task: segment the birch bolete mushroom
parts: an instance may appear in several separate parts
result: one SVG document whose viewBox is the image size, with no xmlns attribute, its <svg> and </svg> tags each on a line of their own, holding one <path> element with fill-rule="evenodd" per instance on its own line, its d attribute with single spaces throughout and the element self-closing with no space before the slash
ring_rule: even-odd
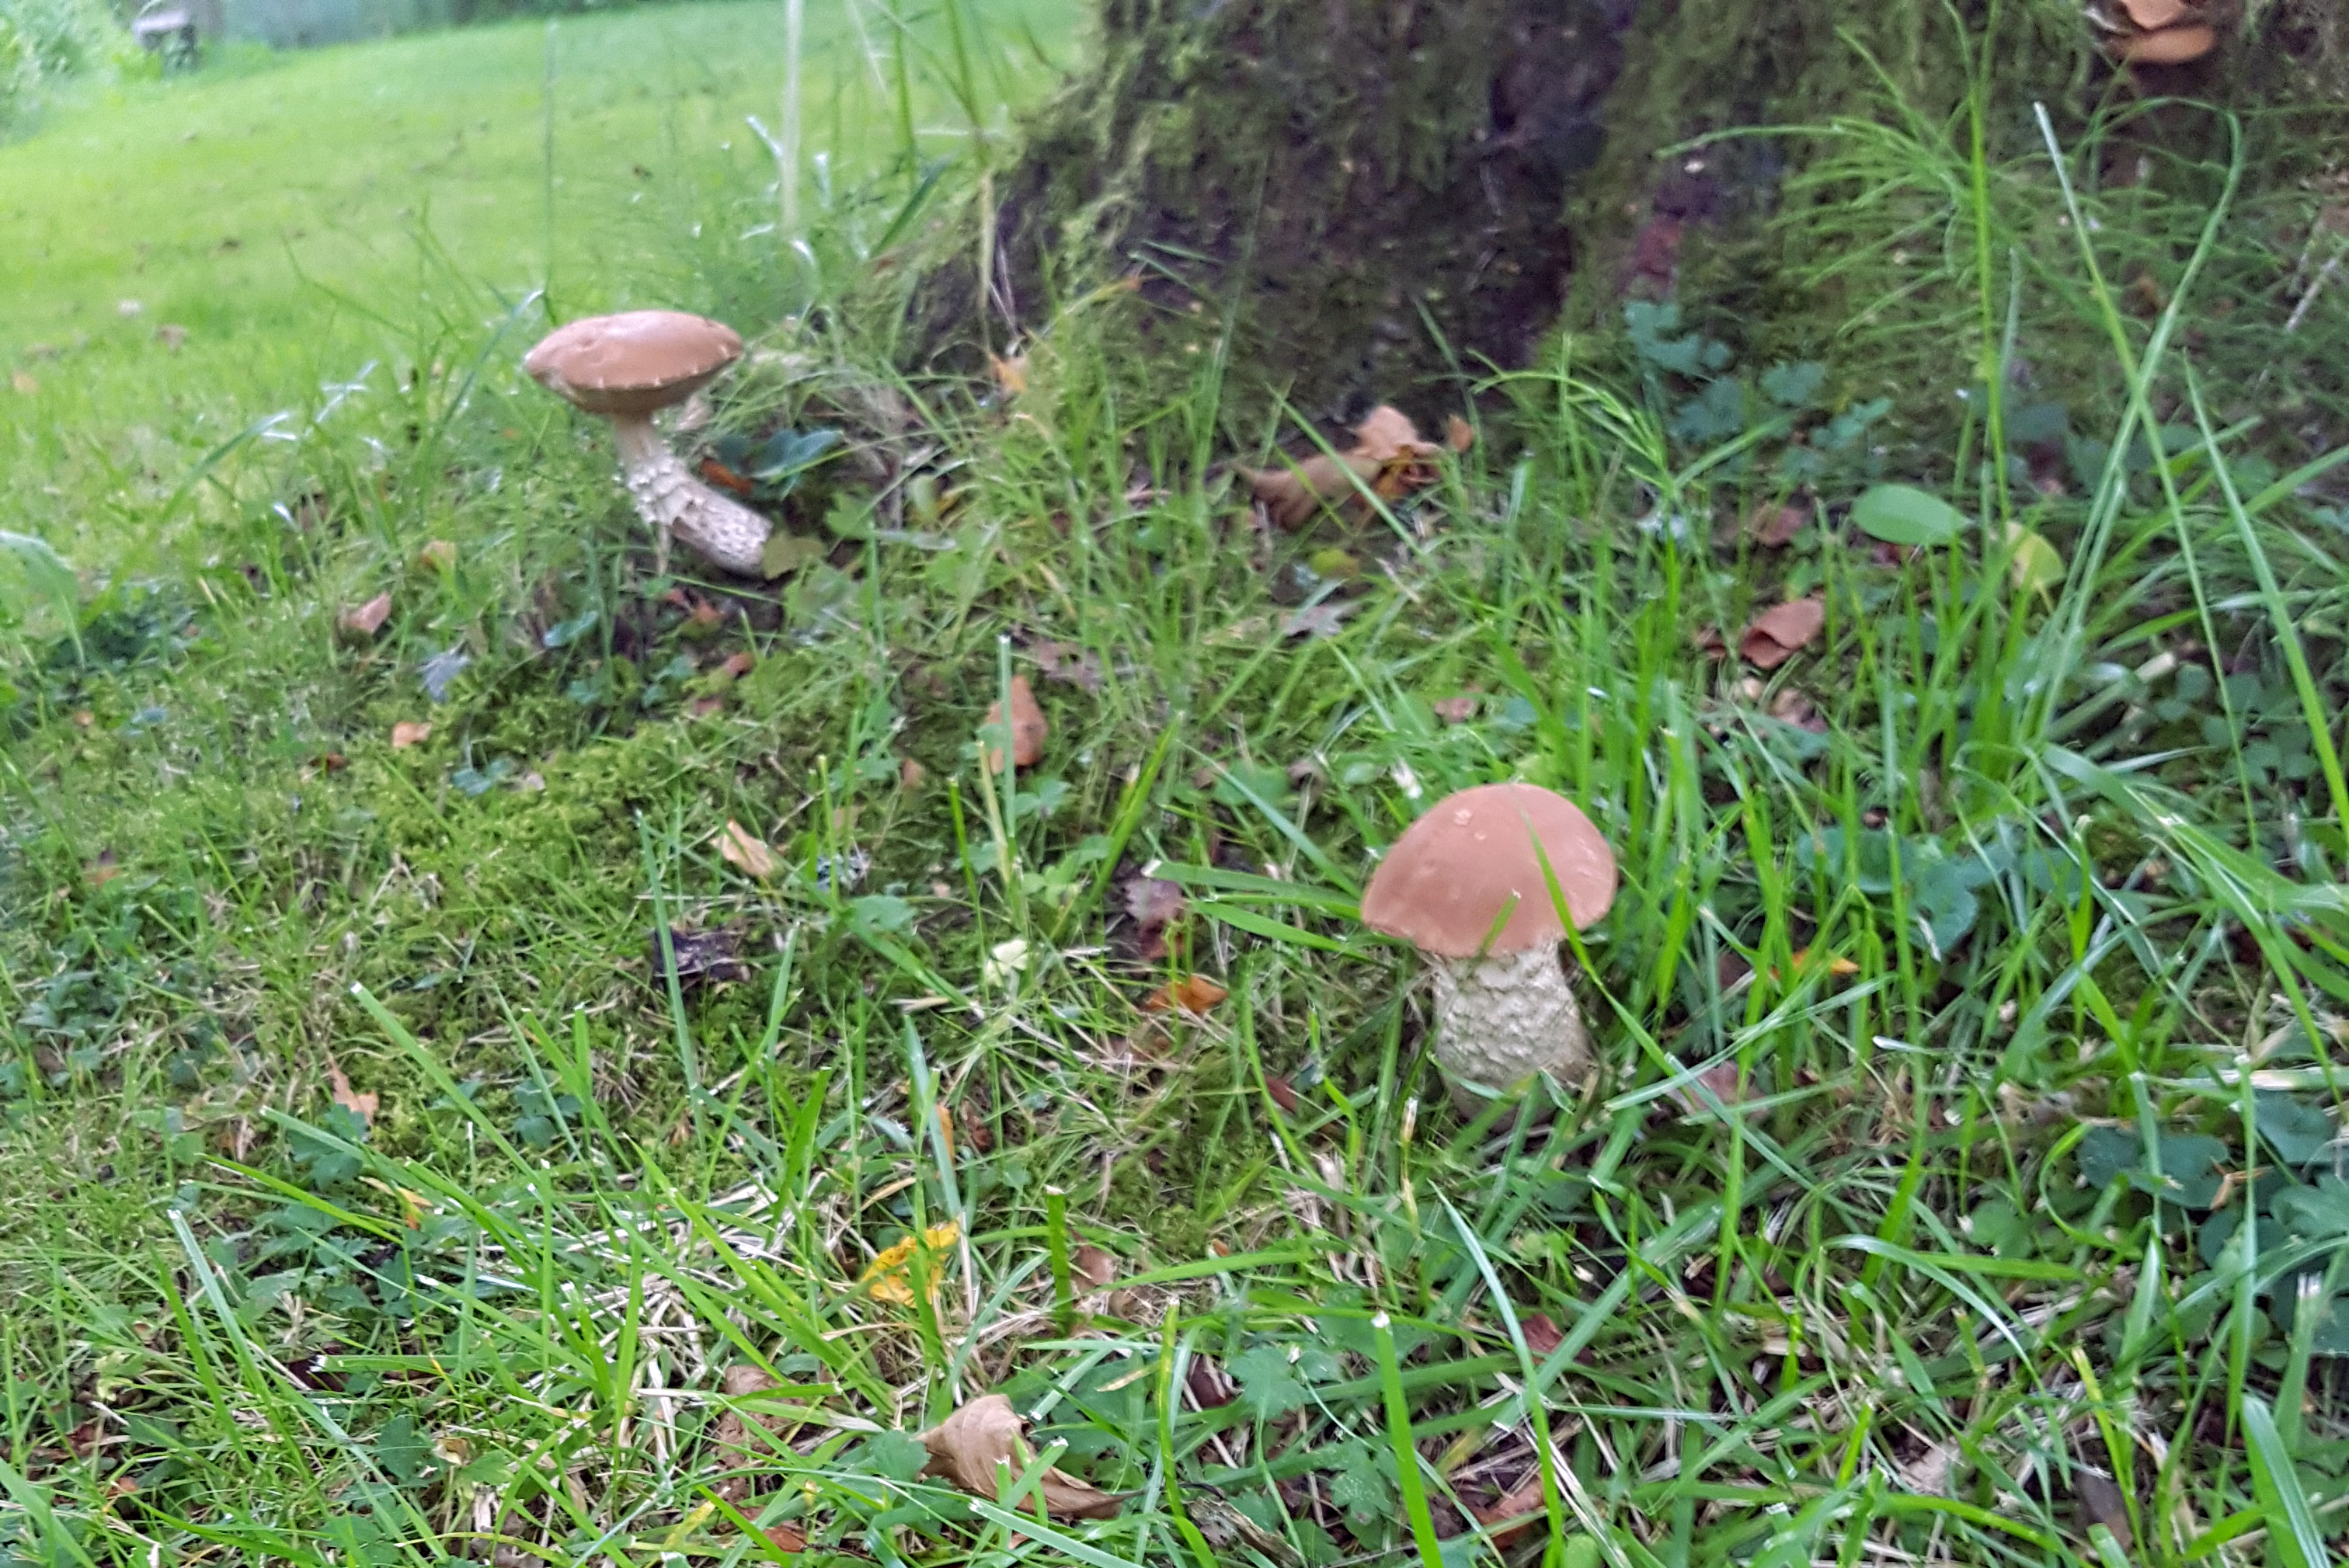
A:
<svg viewBox="0 0 2349 1568">
<path fill-rule="evenodd" d="M 1564 1086 L 1582 1078 L 1592 1057 L 1588 1039 L 1559 949 L 1566 929 L 1558 900 L 1578 931 L 1595 923 L 1610 905 L 1618 883 L 1614 854 L 1589 818 L 1564 797 L 1530 784 L 1508 783 L 1475 787 L 1447 797 L 1421 817 L 1393 844 L 1370 881 L 1360 911 L 1367 927 L 1413 942 L 1433 967 L 1436 1016 L 1435 1057 L 1453 1083 L 1454 1102 L 1468 1111 L 1484 1099 L 1518 1093 L 1538 1074 Z"/>
<path fill-rule="evenodd" d="M 744 575 L 761 576 L 771 527 L 766 519 L 702 483 L 675 457 L 652 424 L 652 414 L 686 399 L 741 355 L 741 338 L 725 325 L 683 312 L 647 310 L 575 320 L 549 334 L 526 355 L 523 366 L 533 378 L 582 410 L 609 418 L 623 466 L 623 480 L 642 520 L 657 531 L 662 570 L 672 535 L 714 565 Z"/>
</svg>

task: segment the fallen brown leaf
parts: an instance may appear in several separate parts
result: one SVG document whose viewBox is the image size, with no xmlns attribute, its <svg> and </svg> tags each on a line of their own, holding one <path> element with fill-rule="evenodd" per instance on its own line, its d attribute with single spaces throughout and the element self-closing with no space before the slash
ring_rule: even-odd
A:
<svg viewBox="0 0 2349 1568">
<path fill-rule="evenodd" d="M 1005 1485 L 1024 1472 L 1030 1462 L 1022 1423 L 1008 1397 L 991 1393 L 964 1405 L 940 1424 L 919 1434 L 919 1439 L 931 1456 L 926 1470 L 973 1495 L 990 1501 L 999 1496 Z M 1046 1469 L 1037 1487 L 1050 1513 L 1063 1519 L 1104 1519 L 1115 1515 L 1121 1500 L 1055 1468 Z"/>
<path fill-rule="evenodd" d="M 1784 547 L 1796 538 L 1811 519 L 1810 507 L 1798 501 L 1790 501 L 1774 508 L 1766 506 L 1757 510 L 1748 521 L 1748 531 L 1757 544 L 1771 548 Z"/>
<path fill-rule="evenodd" d="M 1519 1326 L 1528 1347 L 1534 1355 L 1546 1357 L 1557 1349 L 1564 1340 L 1563 1331 L 1547 1314 L 1537 1312 L 1522 1316 L 1519 1320 Z"/>
<path fill-rule="evenodd" d="M 1177 1010 L 1195 1016 L 1203 1016 L 1229 995 L 1227 989 L 1212 979 L 1195 974 L 1156 988 L 1143 1002 L 1144 1012 L 1158 1013 Z"/>
<path fill-rule="evenodd" d="M 1540 1469 L 1537 1466 L 1533 1473 L 1519 1486 L 1487 1507 L 1470 1506 L 1470 1511 L 1478 1522 L 1486 1526 L 1495 1544 L 1505 1544 L 1546 1517 Z"/>
<path fill-rule="evenodd" d="M 1076 1248 L 1070 1260 L 1071 1274 L 1088 1293 L 1106 1288 L 1116 1278 L 1116 1261 L 1113 1254 L 1095 1244 L 1084 1243 Z"/>
<path fill-rule="evenodd" d="M 1006 399 L 1016 397 L 1028 390 L 1029 357 L 1023 353 L 1008 356 L 989 355 L 992 371 L 999 389 Z"/>
<path fill-rule="evenodd" d="M 1824 603 L 1815 595 L 1774 605 L 1756 616 L 1741 639 L 1740 653 L 1747 661 L 1763 669 L 1775 668 L 1818 636 L 1824 625 Z"/>
<path fill-rule="evenodd" d="M 714 457 L 705 456 L 699 463 L 700 477 L 708 483 L 716 488 L 730 491 L 738 496 L 746 497 L 752 495 L 756 490 L 756 482 Z"/>
<path fill-rule="evenodd" d="M 763 881 L 772 878 L 782 868 L 769 846 L 730 818 L 717 838 L 720 856 L 726 861 L 754 879 Z"/>
<path fill-rule="evenodd" d="M 422 569 L 444 572 L 453 570 L 458 559 L 458 548 L 453 542 L 443 540 L 429 541 L 419 552 L 416 563 Z"/>
<path fill-rule="evenodd" d="M 763 1532 L 771 1544 L 777 1550 L 786 1554 L 795 1554 L 806 1551 L 807 1538 L 803 1531 L 797 1523 L 783 1522 L 765 1528 Z"/>
<path fill-rule="evenodd" d="M 1294 466 L 1260 469 L 1238 469 L 1249 484 L 1255 500 L 1264 506 L 1274 523 L 1285 530 L 1295 531 L 1309 522 L 1324 506 L 1357 499 L 1356 477 L 1366 485 L 1375 482 L 1381 464 L 1368 458 L 1347 458 L 1318 453 L 1299 460 Z"/>
<path fill-rule="evenodd" d="M 340 631 L 358 637 L 372 637 L 386 622 L 392 607 L 392 595 L 387 591 L 362 604 L 344 608 L 337 616 L 336 625 Z"/>
<path fill-rule="evenodd" d="M 1268 1075 L 1266 1080 L 1267 1091 L 1275 1103 L 1284 1113 L 1294 1115 L 1299 1109 L 1299 1101 L 1298 1092 L 1289 1079 L 1282 1075 Z"/>
<path fill-rule="evenodd" d="M 1333 636 L 1341 628 L 1344 619 L 1352 614 L 1357 607 L 1352 602 L 1332 599 L 1297 610 L 1282 624 L 1282 636 Z"/>
<path fill-rule="evenodd" d="M 730 680 L 738 679 L 746 675 L 755 666 L 755 655 L 748 651 L 738 651 L 721 663 L 717 673 Z"/>
<path fill-rule="evenodd" d="M 1475 695 L 1464 694 L 1437 701 L 1431 705 L 1435 716 L 1447 724 L 1455 725 L 1466 722 L 1475 716 L 1480 699 Z"/>
<path fill-rule="evenodd" d="M 710 601 L 694 597 L 687 619 L 688 625 L 695 629 L 704 631 L 713 630 L 722 624 L 726 617 L 724 610 Z"/>
<path fill-rule="evenodd" d="M 1091 650 L 1047 639 L 1037 641 L 1030 650 L 1046 679 L 1078 686 L 1092 695 L 1097 695 L 1103 689 L 1105 679 L 1098 655 Z"/>
<path fill-rule="evenodd" d="M 1030 768 L 1041 761 L 1049 731 L 1048 722 L 1025 676 L 1014 676 L 1009 689 L 1011 761 L 1016 768 Z M 991 773 L 1002 770 L 1002 748 L 994 746 L 987 750 L 987 770 Z M 991 727 L 1004 723 L 1002 701 L 989 707 L 985 722 Z"/>
<path fill-rule="evenodd" d="M 907 758 L 902 761 L 900 769 L 900 785 L 902 789 L 909 792 L 919 789 L 927 778 L 927 769 L 915 758 Z"/>
<path fill-rule="evenodd" d="M 1446 417 L 1446 445 L 1454 453 L 1464 453 L 1472 448 L 1475 439 L 1475 428 L 1455 413 Z"/>
<path fill-rule="evenodd" d="M 329 1061 L 328 1068 L 331 1098 L 335 1103 L 357 1116 L 370 1127 L 376 1119 L 380 1098 L 375 1093 L 356 1091 L 337 1064 Z"/>
<path fill-rule="evenodd" d="M 2122 0 L 2122 6 L 2137 27 L 2149 31 L 2169 27 L 2192 15 L 2194 7 L 2183 0 Z"/>
<path fill-rule="evenodd" d="M 433 727 L 430 723 L 413 721 L 400 721 L 394 724 L 391 732 L 391 746 L 394 750 L 403 749 L 421 743 L 431 735 Z"/>
<path fill-rule="evenodd" d="M 1799 688 L 1788 686 L 1775 694 L 1769 710 L 1772 717 L 1812 734 L 1825 734 L 1828 727 L 1826 721 L 1819 716 L 1814 704 Z"/>
<path fill-rule="evenodd" d="M 1127 883 L 1124 895 L 1126 910 L 1136 924 L 1140 957 L 1152 962 L 1167 954 L 1166 929 L 1186 913 L 1186 902 L 1178 883 L 1137 875 Z"/>
<path fill-rule="evenodd" d="M 730 927 L 721 926 L 700 933 L 673 928 L 669 929 L 669 945 L 681 985 L 742 981 L 750 978 L 750 969 L 740 960 L 740 934 Z M 647 955 L 652 974 L 658 978 L 664 972 L 664 961 L 658 932 L 648 936 Z"/>
<path fill-rule="evenodd" d="M 1237 1384 L 1212 1357 L 1195 1353 L 1188 1364 L 1185 1380 L 1193 1398 L 1201 1409 L 1215 1408 L 1228 1405 L 1237 1397 Z"/>
</svg>

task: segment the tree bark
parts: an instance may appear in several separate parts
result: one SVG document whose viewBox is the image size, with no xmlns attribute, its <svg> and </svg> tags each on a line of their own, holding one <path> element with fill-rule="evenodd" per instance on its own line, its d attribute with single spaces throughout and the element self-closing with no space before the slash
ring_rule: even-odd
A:
<svg viewBox="0 0 2349 1568">
<path fill-rule="evenodd" d="M 1963 47 L 1979 46 L 1993 0 L 1103 0 L 1096 63 L 1034 120 L 1021 161 L 999 176 L 988 279 L 942 275 L 916 302 L 917 340 L 930 352 L 993 338 L 1045 325 L 1060 303 L 1123 274 L 1152 308 L 1134 315 L 1143 356 L 1180 365 L 1230 330 L 1236 381 L 1318 417 L 1343 418 L 1436 377 L 1525 364 L 1560 318 L 1614 321 L 1625 297 L 1670 294 L 1688 245 L 1754 232 L 1806 150 L 1800 139 L 1743 138 L 1660 162 L 1657 151 L 1713 131 L 1880 111 L 1889 89 L 1935 119 L 1956 108 L 1967 88 Z M 2112 79 L 2077 0 L 1997 0 L 2002 135 L 2029 136 L 2032 100 L 2083 109 Z M 2339 91 L 2344 54 L 2340 0 L 2255 0 L 2258 36 L 2233 38 L 2219 58 L 2143 85 L 2189 94 L 2261 76 L 2260 95 Z"/>
</svg>

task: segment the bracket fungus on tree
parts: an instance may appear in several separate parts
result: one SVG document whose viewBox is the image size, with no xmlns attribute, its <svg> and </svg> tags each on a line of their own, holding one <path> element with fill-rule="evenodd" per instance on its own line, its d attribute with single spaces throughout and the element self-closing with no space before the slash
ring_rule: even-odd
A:
<svg viewBox="0 0 2349 1568">
<path fill-rule="evenodd" d="M 1566 929 L 1558 903 L 1579 931 L 1604 916 L 1617 886 L 1616 859 L 1596 826 L 1572 801 L 1535 785 L 1506 783 L 1474 787 L 1447 797 L 1413 822 L 1389 850 L 1364 892 L 1361 917 L 1370 928 L 1413 942 L 1434 969 L 1437 1030 L 1434 1055 L 1453 1083 L 1455 1101 L 1467 1110 L 1483 1099 L 1521 1091 L 1538 1074 L 1564 1086 L 1581 1078 L 1591 1061 L 1588 1040 L 1559 949 Z"/>
<path fill-rule="evenodd" d="M 678 311 L 646 310 L 574 320 L 547 335 L 524 356 L 524 368 L 535 380 L 583 410 L 609 418 L 622 461 L 624 481 L 642 519 L 657 531 L 662 569 L 672 535 L 714 565 L 744 575 L 761 576 L 771 527 L 766 519 L 703 484 L 676 459 L 652 424 L 652 414 L 685 400 L 741 356 L 740 336 L 723 324 Z"/>
</svg>

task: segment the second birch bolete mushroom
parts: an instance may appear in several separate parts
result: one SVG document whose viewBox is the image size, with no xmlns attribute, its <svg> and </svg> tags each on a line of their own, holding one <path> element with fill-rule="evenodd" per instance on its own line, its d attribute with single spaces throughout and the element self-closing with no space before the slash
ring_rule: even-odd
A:
<svg viewBox="0 0 2349 1568">
<path fill-rule="evenodd" d="M 663 571 L 672 535 L 714 565 L 743 575 L 761 576 L 771 526 L 765 518 L 709 488 L 677 459 L 653 425 L 652 414 L 686 399 L 741 355 L 740 336 L 723 324 L 681 312 L 648 310 L 575 320 L 555 330 L 533 347 L 523 362 L 530 376 L 584 411 L 606 416 L 611 421 L 627 490 L 642 520 L 656 530 Z"/>
<path fill-rule="evenodd" d="M 1566 930 L 1558 901 L 1578 931 L 1603 917 L 1616 892 L 1616 860 L 1596 826 L 1570 800 L 1534 785 L 1509 783 L 1475 787 L 1447 797 L 1413 822 L 1389 850 L 1364 892 L 1361 918 L 1372 929 L 1411 941 L 1429 960 L 1434 973 L 1436 1030 L 1434 1055 L 1453 1084 L 1454 1101 L 1467 1111 L 1485 1099 L 1520 1093 L 1538 1075 L 1564 1087 L 1581 1078 L 1592 1059 L 1588 1039 L 1559 948 Z"/>
</svg>

